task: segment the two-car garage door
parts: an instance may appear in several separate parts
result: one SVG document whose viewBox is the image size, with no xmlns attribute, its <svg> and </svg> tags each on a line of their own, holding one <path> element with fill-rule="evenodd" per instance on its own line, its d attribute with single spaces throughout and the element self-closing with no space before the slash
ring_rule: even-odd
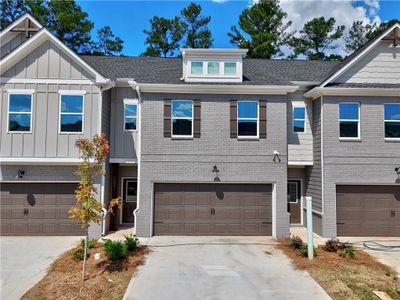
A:
<svg viewBox="0 0 400 300">
<path fill-rule="evenodd" d="M 155 184 L 154 201 L 154 235 L 272 235 L 272 185 L 226 184 L 220 184 Z"/>
<path fill-rule="evenodd" d="M 78 185 L 69 183 L 1 183 L 0 188 L 1 229 L 1 235 L 82 235 L 83 233 L 81 226 L 71 221 L 68 214 L 70 208 L 75 202 L 74 191 Z"/>
<path fill-rule="evenodd" d="M 400 236 L 400 186 L 355 186 L 349 185 L 347 186 L 337 186 L 336 190 L 337 220 L 337 236 Z"/>
</svg>

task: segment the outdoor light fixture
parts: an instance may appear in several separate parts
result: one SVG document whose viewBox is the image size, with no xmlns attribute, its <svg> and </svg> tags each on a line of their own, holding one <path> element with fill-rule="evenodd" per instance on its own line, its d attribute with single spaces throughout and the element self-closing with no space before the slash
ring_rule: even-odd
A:
<svg viewBox="0 0 400 300">
<path fill-rule="evenodd" d="M 273 153 L 274 155 L 273 160 L 276 164 L 276 162 L 280 163 L 281 162 L 280 153 L 276 150 L 275 149 Z"/>
<path fill-rule="evenodd" d="M 400 166 L 395 168 L 395 171 L 399 177 L 400 175 Z"/>
<path fill-rule="evenodd" d="M 214 165 L 212 170 L 213 174 L 214 172 L 217 178 L 218 176 L 219 171 L 216 165 Z"/>
<path fill-rule="evenodd" d="M 17 179 L 19 179 L 23 178 L 24 174 L 25 176 L 25 171 L 20 169 L 18 169 L 17 174 L 15 177 Z"/>
</svg>

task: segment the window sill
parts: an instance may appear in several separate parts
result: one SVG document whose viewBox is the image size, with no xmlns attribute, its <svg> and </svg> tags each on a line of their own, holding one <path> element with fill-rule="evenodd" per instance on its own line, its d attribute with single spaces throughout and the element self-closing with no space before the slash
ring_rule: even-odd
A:
<svg viewBox="0 0 400 300">
<path fill-rule="evenodd" d="M 400 138 L 385 138 L 384 141 L 386 142 L 390 142 L 388 143 L 393 142 L 395 143 L 400 142 Z"/>
<path fill-rule="evenodd" d="M 171 139 L 174 140 L 192 140 L 195 138 L 192 136 L 172 136 Z"/>
<path fill-rule="evenodd" d="M 7 131 L 7 134 L 31 134 L 34 132 L 30 131 Z"/>
<path fill-rule="evenodd" d="M 237 137 L 237 140 L 244 141 L 258 141 L 261 139 L 258 137 Z"/>
<path fill-rule="evenodd" d="M 339 138 L 339 141 L 342 142 L 362 142 L 361 138 Z"/>
<path fill-rule="evenodd" d="M 85 133 L 81 132 L 60 132 L 57 134 L 62 135 L 81 135 Z"/>
</svg>

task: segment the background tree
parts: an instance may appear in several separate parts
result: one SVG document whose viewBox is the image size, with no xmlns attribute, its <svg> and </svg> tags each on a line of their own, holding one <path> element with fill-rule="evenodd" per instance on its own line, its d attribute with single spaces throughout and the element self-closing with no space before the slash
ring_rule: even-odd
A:
<svg viewBox="0 0 400 300">
<path fill-rule="evenodd" d="M 270 59 L 271 57 L 281 53 L 280 48 L 285 38 L 285 34 L 284 32 L 291 23 L 291 22 L 283 23 L 287 15 L 280 7 L 278 0 L 260 0 L 260 2 L 244 10 L 240 15 L 238 24 L 239 28 L 235 26 L 231 26 L 231 31 L 228 35 L 232 44 L 240 48 L 249 48 L 248 57 L 255 58 L 263 58 Z"/>
<path fill-rule="evenodd" d="M 185 42 L 184 47 L 191 48 L 208 48 L 212 46 L 213 41 L 211 32 L 207 27 L 211 19 L 210 15 L 206 17 L 201 16 L 201 6 L 192 2 L 188 7 L 184 8 L 181 12 L 181 15 L 185 24 Z"/>
<path fill-rule="evenodd" d="M 103 55 L 114 56 L 120 54 L 123 48 L 123 45 L 124 41 L 120 38 L 115 36 L 109 26 L 105 26 L 103 27 L 97 31 L 97 40 L 94 46 L 94 50 L 92 54 L 99 55 Z"/>
<path fill-rule="evenodd" d="M 391 19 L 391 20 L 384 22 L 383 22 L 378 25 L 374 24 L 374 25 L 370 31 L 368 32 L 366 36 L 368 40 L 371 40 L 382 34 L 385 31 L 395 24 L 398 23 L 400 23 L 400 19 Z"/>
<path fill-rule="evenodd" d="M 145 52 L 140 55 L 145 56 L 163 56 L 161 57 L 173 56 L 175 55 L 175 51 L 179 49 L 179 43 L 183 36 L 185 24 L 181 21 L 179 17 L 176 17 L 172 19 L 168 19 L 161 17 L 154 16 L 150 21 L 151 29 L 142 31 L 147 35 L 145 42 L 147 44 L 147 48 Z"/>
<path fill-rule="evenodd" d="M 337 59 L 341 57 L 334 54 L 328 54 L 325 52 L 338 48 L 338 45 L 333 43 L 342 37 L 345 29 L 343 25 L 335 27 L 336 20 L 333 17 L 326 20 L 323 16 L 318 18 L 315 18 L 304 24 L 304 26 L 300 33 L 299 37 L 293 36 L 289 38 L 287 42 L 289 46 L 293 48 L 294 52 L 291 58 L 295 58 L 302 54 L 311 60 L 326 59 Z"/>
<path fill-rule="evenodd" d="M 80 165 L 76 174 L 80 178 L 80 182 L 76 191 L 76 205 L 69 210 L 69 217 L 80 224 L 85 231 L 84 256 L 82 276 L 82 281 L 85 281 L 85 271 L 88 243 L 88 232 L 89 228 L 92 223 L 100 223 L 102 216 L 102 205 L 96 198 L 97 189 L 94 187 L 96 177 L 105 174 L 105 171 L 103 165 L 109 152 L 109 145 L 107 140 L 104 135 L 95 135 L 91 141 L 87 139 L 80 139 L 76 141 L 75 146 L 79 151 L 83 161 Z M 115 200 L 111 201 L 112 205 L 116 204 Z"/>
<path fill-rule="evenodd" d="M 346 35 L 344 39 L 345 41 L 345 50 L 350 53 L 353 52 L 358 49 L 363 45 L 368 42 L 369 39 L 368 39 L 367 35 L 372 31 L 373 27 L 373 25 L 367 24 L 364 25 L 362 21 L 354 21 L 351 27 Z"/>
</svg>

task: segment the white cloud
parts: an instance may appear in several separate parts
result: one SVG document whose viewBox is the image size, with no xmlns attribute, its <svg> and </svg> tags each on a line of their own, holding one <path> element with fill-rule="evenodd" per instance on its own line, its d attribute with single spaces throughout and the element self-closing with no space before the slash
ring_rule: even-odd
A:
<svg viewBox="0 0 400 300">
<path fill-rule="evenodd" d="M 227 2 L 229 0 L 212 0 L 212 2 L 221 3 Z"/>
<path fill-rule="evenodd" d="M 350 28 L 353 22 L 357 20 L 362 21 L 366 24 L 369 23 L 380 23 L 381 21 L 377 14 L 380 8 L 379 0 L 366 0 L 356 2 L 349 0 L 280 0 L 280 4 L 283 10 L 288 14 L 287 19 L 292 21 L 292 26 L 290 27 L 290 31 L 299 31 L 305 23 L 314 18 L 322 16 L 326 18 L 333 17 L 336 21 L 336 25 L 346 25 L 346 31 Z M 345 54 L 343 50 L 339 48 L 334 52 L 343 55 Z M 339 47 L 344 45 L 343 39 L 338 42 Z M 257 3 L 259 0 L 252 0 L 252 3 Z M 284 49 L 285 54 L 287 54 L 287 49 Z"/>
</svg>

